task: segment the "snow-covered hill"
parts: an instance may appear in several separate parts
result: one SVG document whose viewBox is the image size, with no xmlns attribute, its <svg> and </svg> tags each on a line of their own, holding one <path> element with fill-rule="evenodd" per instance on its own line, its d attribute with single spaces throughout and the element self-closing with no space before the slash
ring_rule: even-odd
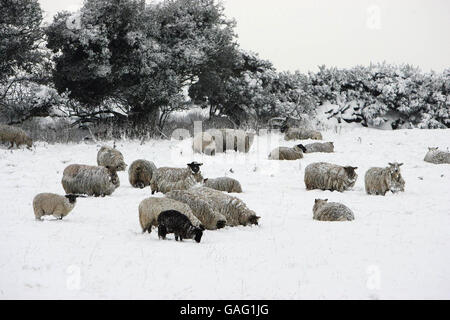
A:
<svg viewBox="0 0 450 320">
<path fill-rule="evenodd" d="M 156 231 L 143 235 L 139 225 L 137 208 L 140 201 L 150 195 L 150 189 L 137 190 L 130 186 L 126 172 L 120 172 L 121 186 L 111 197 L 79 199 L 76 208 L 61 222 L 51 217 L 42 222 L 35 222 L 32 207 L 33 196 L 40 192 L 64 193 L 61 184 L 62 170 L 70 163 L 96 164 L 96 154 L 100 144 L 49 145 L 39 142 L 34 151 L 0 148 L 0 298 L 64 299 L 69 298 L 220 299 L 230 298 L 241 299 L 355 298 L 359 299 L 450 298 L 450 165 L 434 165 L 423 161 L 428 146 L 450 147 L 450 130 L 409 130 L 387 131 L 360 128 L 324 133 L 324 140 L 335 142 L 336 154 L 307 154 L 303 160 L 288 162 L 266 160 L 271 148 L 281 145 L 292 146 L 295 142 L 284 142 L 279 134 L 258 136 L 249 154 L 228 153 L 214 157 L 191 154 L 190 141 L 151 141 L 142 145 L 135 141 L 116 141 L 128 164 L 139 158 L 152 160 L 159 166 L 183 166 L 193 160 L 204 162 L 202 169 L 205 177 L 229 175 L 241 181 L 245 193 L 238 195 L 261 217 L 259 226 L 227 228 L 216 231 L 206 231 L 200 244 L 190 240 L 176 242 L 171 234 L 166 241 L 158 240 Z M 325 191 L 306 191 L 303 182 L 304 167 L 315 160 L 358 166 L 359 177 L 354 190 L 342 193 Z M 384 166 L 393 161 L 404 162 L 402 174 L 406 182 L 406 192 L 381 196 L 367 196 L 364 191 L 364 173 L 370 166 Z M 312 220 L 312 208 L 315 198 L 326 198 L 344 203 L 355 212 L 356 221 L 343 223 L 326 223 Z"/>
</svg>

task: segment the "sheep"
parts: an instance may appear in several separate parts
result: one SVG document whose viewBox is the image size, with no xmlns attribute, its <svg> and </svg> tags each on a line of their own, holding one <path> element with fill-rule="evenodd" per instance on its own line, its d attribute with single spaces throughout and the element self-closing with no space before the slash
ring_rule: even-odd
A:
<svg viewBox="0 0 450 320">
<path fill-rule="evenodd" d="M 202 183 L 204 179 L 200 171 L 200 167 L 202 163 L 192 162 L 187 164 L 187 168 L 175 168 L 163 167 L 159 168 L 153 172 L 152 178 L 150 184 L 152 195 L 156 192 L 160 192 L 165 193 L 169 192 L 173 190 L 184 190 L 188 189 L 197 183 Z"/>
<path fill-rule="evenodd" d="M 73 164 L 66 167 L 63 173 L 62 184 L 64 189 L 67 194 L 73 193 L 78 194 L 86 194 L 90 196 L 94 195 L 96 197 L 100 196 L 111 195 L 115 189 L 119 187 L 120 183 L 119 179 L 115 170 L 108 167 L 98 166 L 92 166 L 76 164 Z"/>
<path fill-rule="evenodd" d="M 132 186 L 136 188 L 143 188 L 150 185 L 150 182 L 154 171 L 156 171 L 156 167 L 154 163 L 150 161 L 140 159 L 134 161 L 130 166 L 128 172 L 129 177 L 129 181 Z"/>
<path fill-rule="evenodd" d="M 76 198 L 81 196 L 80 195 L 70 194 L 63 196 L 57 194 L 51 193 L 39 193 L 34 197 L 33 202 L 33 207 L 36 220 L 42 220 L 42 216 L 47 215 L 52 215 L 60 220 L 71 212 L 74 207 L 76 203 Z"/>
<path fill-rule="evenodd" d="M 304 128 L 288 128 L 285 133 L 284 139 L 287 140 L 304 140 L 309 139 L 318 140 L 322 140 L 322 136 L 320 132 L 318 131 L 313 130 Z"/>
<path fill-rule="evenodd" d="M 301 146 L 304 148 L 303 152 L 306 153 L 322 152 L 325 153 L 333 153 L 334 151 L 334 146 L 333 142 L 325 142 L 323 143 L 313 143 L 304 145 L 300 144 L 299 146 Z"/>
<path fill-rule="evenodd" d="M 226 218 L 226 223 L 228 226 L 249 225 L 253 224 L 258 225 L 259 216 L 257 216 L 255 212 L 249 209 L 243 201 L 236 197 L 223 193 L 223 192 L 206 187 L 196 187 L 187 191 L 198 196 L 202 196 L 206 198 L 208 203 L 216 210 Z"/>
<path fill-rule="evenodd" d="M 340 203 L 332 202 L 328 202 L 328 199 L 315 199 L 315 203 L 313 207 L 313 219 L 321 221 L 350 221 L 354 220 L 354 215 L 352 211 L 346 206 Z"/>
<path fill-rule="evenodd" d="M 424 161 L 429 162 L 435 164 L 446 164 L 450 163 L 450 152 L 449 152 L 438 150 L 438 147 L 429 147 L 428 150 L 429 150 L 426 155 L 424 159 Z"/>
<path fill-rule="evenodd" d="M 15 143 L 18 148 L 21 145 L 25 144 L 29 150 L 30 149 L 31 149 L 33 141 L 32 140 L 26 133 L 25 131 L 20 128 L 7 125 L 0 125 L 0 142 L 3 143 L 10 143 L 10 145 L 9 149 L 13 148 Z"/>
<path fill-rule="evenodd" d="M 298 144 L 300 145 L 296 145 L 292 148 L 286 147 L 279 147 L 272 150 L 268 157 L 269 160 L 296 160 L 302 158 L 303 158 L 303 151 L 306 150 L 303 146 L 304 145 Z"/>
<path fill-rule="evenodd" d="M 176 210 L 181 212 L 189 218 L 193 225 L 199 227 L 203 228 L 201 223 L 193 213 L 188 205 L 179 201 L 168 198 L 149 197 L 141 201 L 138 208 L 140 225 L 141 225 L 143 234 L 147 230 L 150 234 L 152 226 L 157 226 L 158 217 L 161 212 L 168 210 Z"/>
<path fill-rule="evenodd" d="M 209 230 L 214 230 L 219 229 L 225 227 L 227 221 L 224 215 L 220 213 L 208 202 L 208 198 L 203 195 L 199 195 L 191 192 L 192 189 L 188 190 L 176 190 L 166 193 L 165 197 L 182 202 L 188 205 L 191 209 L 193 213 L 201 222 L 204 227 Z"/>
<path fill-rule="evenodd" d="M 405 182 L 402 177 L 400 171 L 400 167 L 404 163 L 389 163 L 389 166 L 384 168 L 377 167 L 373 167 L 368 170 L 365 175 L 365 189 L 367 194 L 376 195 L 385 195 L 387 191 L 391 191 L 393 193 L 400 191 L 404 191 Z"/>
<path fill-rule="evenodd" d="M 193 151 L 197 153 L 202 153 L 213 156 L 215 155 L 216 149 L 215 137 L 210 134 L 207 132 L 201 132 L 197 134 L 196 134 L 193 139 Z"/>
<path fill-rule="evenodd" d="M 353 187 L 356 181 L 358 176 L 355 171 L 357 167 L 346 166 L 346 167 L 323 162 L 316 162 L 308 165 L 305 169 L 304 180 L 307 190 L 317 189 L 334 191 L 335 190 L 342 192 Z"/>
<path fill-rule="evenodd" d="M 126 164 L 123 157 L 122 153 L 116 149 L 106 146 L 102 146 L 98 152 L 97 155 L 97 162 L 98 166 L 103 166 L 113 168 L 117 171 L 125 171 L 127 165 Z"/>
<path fill-rule="evenodd" d="M 223 191 L 230 193 L 242 193 L 242 188 L 240 183 L 238 180 L 228 177 L 217 177 L 219 178 L 209 179 L 208 178 L 204 179 L 204 186 L 207 187 L 211 188 L 216 190 Z"/>
<path fill-rule="evenodd" d="M 198 243 L 200 243 L 203 232 L 201 228 L 194 226 L 185 215 L 175 210 L 169 210 L 161 213 L 158 218 L 158 237 L 164 239 L 168 233 L 175 233 L 175 241 L 186 239 L 194 239 Z"/>
</svg>

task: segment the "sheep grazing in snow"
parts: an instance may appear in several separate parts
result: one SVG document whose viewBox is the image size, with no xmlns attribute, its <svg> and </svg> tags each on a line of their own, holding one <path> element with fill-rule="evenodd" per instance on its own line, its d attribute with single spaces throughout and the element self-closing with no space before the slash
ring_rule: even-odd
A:
<svg viewBox="0 0 450 320">
<path fill-rule="evenodd" d="M 333 142 L 326 142 L 322 143 L 316 142 L 318 143 L 314 143 L 303 145 L 298 145 L 304 147 L 304 153 L 311 153 L 318 152 L 329 153 L 333 153 L 334 151 L 334 146 Z"/>
<path fill-rule="evenodd" d="M 168 198 L 149 197 L 149 198 L 142 200 L 140 204 L 138 209 L 139 213 L 139 219 L 142 230 L 144 232 L 148 231 L 150 234 L 152 226 L 158 226 L 158 217 L 161 212 L 169 210 L 176 210 L 181 212 L 187 216 L 190 220 L 193 225 L 198 227 L 203 228 L 202 224 L 196 217 L 188 205 L 184 203 Z"/>
<path fill-rule="evenodd" d="M 66 167 L 63 173 L 62 184 L 64 189 L 67 194 L 86 194 L 90 196 L 100 196 L 111 195 L 116 188 L 119 187 L 120 183 L 118 176 L 115 170 L 107 167 L 99 166 L 92 166 L 76 164 L 73 164 Z"/>
<path fill-rule="evenodd" d="M 404 191 L 405 182 L 402 177 L 400 171 L 400 167 L 404 163 L 389 163 L 389 166 L 384 168 L 376 167 L 371 168 L 366 172 L 365 177 L 365 189 L 368 194 L 377 195 L 385 195 L 387 191 L 391 191 L 393 193 L 400 191 Z"/>
<path fill-rule="evenodd" d="M 0 125 L 0 142 L 3 143 L 10 143 L 10 145 L 9 149 L 13 148 L 14 144 L 18 147 L 21 145 L 26 145 L 28 149 L 32 147 L 32 139 L 27 135 L 25 131 L 20 128 L 15 127 L 7 125 Z"/>
<path fill-rule="evenodd" d="M 165 195 L 168 198 L 176 200 L 184 203 L 188 205 L 191 209 L 193 213 L 201 222 L 204 227 L 209 230 L 214 230 L 219 229 L 225 227 L 226 223 L 226 219 L 224 215 L 220 213 L 208 202 L 208 198 L 204 195 L 200 195 L 191 192 L 192 189 L 188 190 L 176 190 L 169 192 Z"/>
<path fill-rule="evenodd" d="M 214 179 L 208 178 L 204 179 L 204 186 L 209 188 L 230 193 L 242 193 L 242 188 L 240 183 L 238 180 L 228 177 L 219 177 Z"/>
<path fill-rule="evenodd" d="M 156 192 L 160 192 L 165 193 L 169 192 L 173 190 L 185 190 L 190 188 L 197 183 L 202 183 L 204 179 L 200 171 L 200 167 L 202 163 L 192 162 L 187 164 L 187 168 L 175 168 L 163 167 L 159 168 L 153 172 L 152 178 L 150 184 L 152 195 Z"/>
<path fill-rule="evenodd" d="M 356 181 L 358 176 L 355 171 L 357 167 L 346 166 L 346 167 L 323 162 L 316 162 L 308 165 L 305 169 L 304 181 L 307 189 L 310 190 L 314 189 L 329 190 L 333 191 L 336 190 L 342 192 L 353 187 Z"/>
<path fill-rule="evenodd" d="M 446 164 L 450 163 L 450 152 L 449 152 L 438 150 L 438 147 L 429 147 L 428 150 L 429 150 L 426 155 L 424 159 L 424 161 L 429 162 L 435 164 Z"/>
<path fill-rule="evenodd" d="M 48 215 L 52 215 L 57 218 L 61 219 L 67 215 L 74 207 L 76 203 L 76 198 L 81 196 L 80 195 L 70 194 L 63 196 L 57 194 L 51 193 L 39 193 L 34 197 L 33 202 L 33 207 L 36 220 L 41 220 L 42 216 Z"/>
<path fill-rule="evenodd" d="M 318 140 L 322 140 L 322 136 L 320 132 L 318 131 L 313 130 L 304 128 L 288 128 L 285 133 L 284 139 L 287 140 L 304 140 L 309 139 Z"/>
<path fill-rule="evenodd" d="M 307 150 L 303 147 L 304 146 L 300 144 L 291 148 L 287 147 L 279 147 L 272 150 L 268 157 L 269 160 L 296 160 L 302 158 L 303 158 L 303 154 L 304 150 Z"/>
<path fill-rule="evenodd" d="M 202 153 L 213 156 L 216 152 L 216 146 L 215 141 L 213 136 L 207 132 L 201 132 L 197 134 L 196 134 L 193 139 L 193 148 L 194 152 L 198 153 Z"/>
<path fill-rule="evenodd" d="M 328 199 L 315 199 L 315 203 L 313 207 L 313 219 L 321 221 L 350 221 L 354 220 L 354 215 L 352 211 L 346 206 L 342 204 L 334 202 L 328 202 Z"/>
<path fill-rule="evenodd" d="M 132 186 L 136 188 L 143 188 L 150 185 L 151 179 L 154 171 L 156 171 L 156 167 L 154 163 L 143 159 L 139 159 L 134 161 L 130 166 L 128 172 L 129 177 L 129 181 Z"/>
<path fill-rule="evenodd" d="M 189 192 L 206 198 L 207 202 L 219 213 L 223 215 L 226 219 L 228 226 L 249 225 L 258 225 L 258 221 L 260 218 L 254 211 L 249 209 L 243 201 L 238 198 L 210 188 L 204 187 L 196 187 L 187 191 Z"/>
<path fill-rule="evenodd" d="M 124 161 L 124 160 L 123 156 L 121 152 L 113 148 L 106 146 L 102 146 L 98 152 L 97 157 L 97 164 L 100 166 L 109 167 L 115 169 L 115 171 L 125 171 L 127 165 Z"/>
<path fill-rule="evenodd" d="M 201 228 L 194 226 L 186 216 L 178 211 L 174 210 L 169 210 L 161 213 L 158 218 L 158 234 L 159 238 L 165 239 L 168 233 L 175 233 L 175 241 L 186 239 L 194 239 L 198 243 L 200 243 L 203 232 Z"/>
</svg>

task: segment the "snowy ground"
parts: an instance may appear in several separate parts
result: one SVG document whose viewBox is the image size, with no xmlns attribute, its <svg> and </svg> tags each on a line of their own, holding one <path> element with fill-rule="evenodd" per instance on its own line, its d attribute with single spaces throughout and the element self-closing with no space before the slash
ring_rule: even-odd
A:
<svg viewBox="0 0 450 320">
<path fill-rule="evenodd" d="M 49 145 L 40 142 L 34 151 L 0 149 L 0 212 L 2 219 L 0 226 L 0 299 L 19 298 L 57 299 L 76 298 L 216 299 L 276 299 L 331 298 L 356 299 L 450 298 L 450 187 L 450 165 L 434 165 L 422 161 L 428 146 L 450 147 L 450 130 L 414 130 L 384 131 L 360 128 L 324 133 L 324 140 L 335 142 L 336 154 L 309 154 L 299 161 L 285 162 L 265 160 L 270 149 L 279 145 L 291 146 L 295 143 L 282 141 L 279 135 L 257 137 L 249 155 L 230 153 L 213 157 L 192 155 L 190 141 L 152 141 L 142 145 L 138 142 L 119 141 L 116 147 L 123 152 L 127 164 L 138 158 L 152 160 L 159 166 L 183 166 L 194 159 L 204 162 L 202 169 L 205 177 L 229 175 L 240 180 L 245 191 L 239 196 L 262 217 L 259 226 L 227 228 L 216 231 L 206 231 L 200 245 L 192 241 L 175 242 L 172 234 L 167 241 L 157 240 L 157 233 L 141 234 L 137 210 L 139 202 L 150 194 L 149 188 L 138 190 L 129 185 L 127 173 L 120 172 L 121 186 L 111 197 L 80 199 L 74 210 L 61 222 L 51 217 L 43 222 L 34 221 L 32 198 L 38 192 L 64 193 L 60 182 L 64 167 L 71 163 L 95 164 L 98 144 Z M 343 193 L 305 190 L 303 179 L 305 165 L 316 161 L 326 161 L 338 164 L 358 166 L 359 177 L 354 190 Z M 384 166 L 391 161 L 405 162 L 402 170 L 407 190 L 400 194 L 383 196 L 367 196 L 364 191 L 364 173 L 370 166 Z M 344 203 L 354 211 L 357 220 L 344 224 L 312 221 L 312 207 L 315 198 L 326 198 Z"/>
</svg>

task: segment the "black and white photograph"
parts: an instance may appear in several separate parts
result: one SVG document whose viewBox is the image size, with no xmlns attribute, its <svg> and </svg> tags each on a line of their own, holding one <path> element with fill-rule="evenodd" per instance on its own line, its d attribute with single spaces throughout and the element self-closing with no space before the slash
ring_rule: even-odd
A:
<svg viewBox="0 0 450 320">
<path fill-rule="evenodd" d="M 450 0 L 0 0 L 0 300 L 145 300 L 196 301 L 169 312 L 188 316 L 241 315 L 266 316 L 275 311 L 264 300 L 450 300 Z M 234 300 L 243 302 L 217 309 L 200 306 L 209 300 L 222 301 Z"/>
</svg>

